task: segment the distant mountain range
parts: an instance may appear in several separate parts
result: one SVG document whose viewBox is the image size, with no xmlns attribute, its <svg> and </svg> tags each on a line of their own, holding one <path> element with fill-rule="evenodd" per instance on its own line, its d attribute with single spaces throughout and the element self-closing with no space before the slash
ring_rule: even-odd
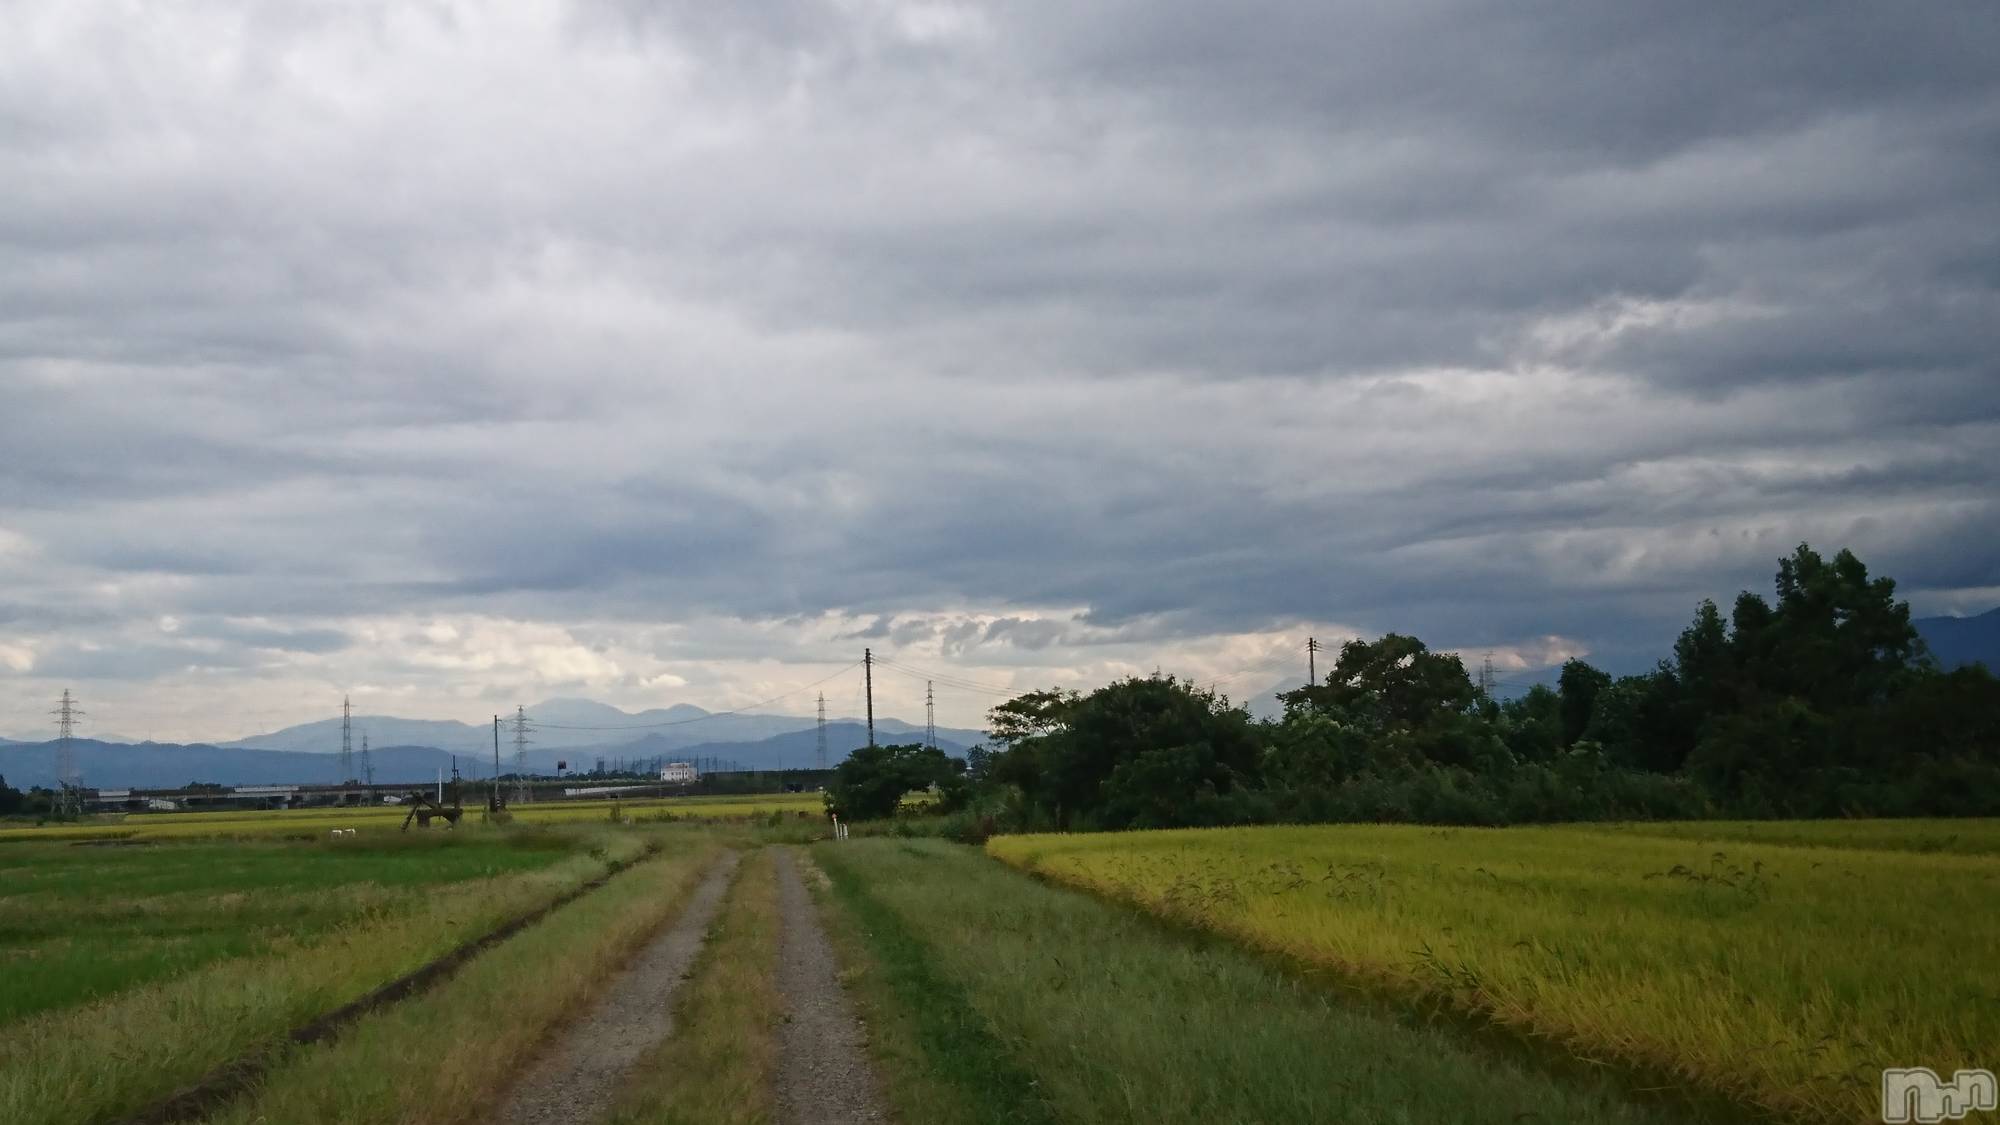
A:
<svg viewBox="0 0 2000 1125">
<path fill-rule="evenodd" d="M 688 704 L 633 713 L 602 703 L 581 699 L 553 699 L 527 708 L 536 747 L 593 754 L 639 742 L 647 744 L 646 754 L 664 753 L 703 744 L 752 742 L 815 728 L 815 718 L 755 713 L 716 713 Z M 444 720 L 416 720 L 377 715 L 352 716 L 355 747 L 364 733 L 377 745 L 427 747 L 460 754 L 491 753 L 492 726 Z M 222 747 L 307 752 L 338 752 L 342 721 L 336 717 L 288 727 L 274 732 L 217 744 Z M 876 719 L 877 735 L 903 736 L 923 730 L 918 725 L 887 717 Z M 984 740 L 984 731 L 940 727 L 939 739 L 970 746 Z"/>
<path fill-rule="evenodd" d="M 661 757 L 730 761 L 749 769 L 806 768 L 815 762 L 816 720 L 799 716 L 710 712 L 688 704 L 633 713 L 587 699 L 551 699 L 528 709 L 537 727 L 528 757 L 531 770 L 548 775 L 564 760 L 570 771 L 588 771 L 598 759 L 635 761 Z M 80 739 L 74 744 L 86 783 L 95 787 L 167 787 L 197 781 L 230 784 L 334 782 L 341 721 L 335 717 L 216 745 Z M 357 714 L 352 720 L 357 752 L 364 732 L 371 742 L 371 759 L 378 782 L 423 781 L 456 764 L 465 778 L 491 777 L 493 744 L 490 725 Z M 1939 664 L 1947 669 L 1978 662 L 2000 672 L 2000 608 L 1973 617 L 1931 617 L 1913 622 Z M 17 787 L 54 784 L 54 742 L 0 738 L 0 775 Z M 855 719 L 828 722 L 828 758 L 835 763 L 866 742 L 865 726 Z M 1242 701 L 1255 717 L 1274 718 L 1283 714 L 1277 694 L 1300 686 L 1304 679 L 1292 677 Z M 986 738 L 984 731 L 939 727 L 938 745 L 957 757 Z M 878 742 L 920 739 L 922 727 L 890 717 L 876 720 Z M 1529 682 L 1553 682 L 1555 669 L 1509 672 L 1500 695 L 1518 695 Z M 512 771 L 513 755 L 502 734 L 502 772 Z"/>
<path fill-rule="evenodd" d="M 797 716 L 709 712 L 689 704 L 634 713 L 587 699 L 553 699 L 527 709 L 535 732 L 527 757 L 531 772 L 552 774 L 563 760 L 569 772 L 589 771 L 601 757 L 607 764 L 665 758 L 674 760 L 711 759 L 749 769 L 810 768 L 816 759 L 817 719 Z M 83 738 L 73 743 L 86 785 L 94 787 L 168 787 L 197 781 L 224 784 L 335 783 L 342 722 L 336 717 L 220 744 L 179 744 Z M 370 742 L 370 758 L 377 782 L 423 781 L 456 764 L 464 778 L 491 778 L 494 734 L 490 725 L 357 714 L 351 720 L 357 759 L 364 733 Z M 0 775 L 17 788 L 55 784 L 55 743 L 0 738 Z M 864 723 L 842 718 L 827 723 L 828 762 L 834 765 L 868 740 Z M 986 738 L 984 731 L 939 727 L 938 746 L 956 757 Z M 923 727 L 885 716 L 875 721 L 877 742 L 921 740 Z M 503 728 L 500 772 L 512 772 L 515 754 Z"/>
<path fill-rule="evenodd" d="M 340 780 L 334 755 L 202 744 L 114 743 L 79 738 L 72 743 L 85 784 L 93 788 L 164 788 L 202 782 L 230 785 L 332 783 Z M 607 764 L 643 762 L 655 758 L 701 760 L 740 769 L 770 770 L 814 767 L 818 732 L 810 728 L 754 741 L 701 743 L 668 747 L 661 741 L 642 740 L 613 747 L 529 750 L 530 771 L 545 775 L 554 774 L 558 760 L 568 760 L 566 773 L 589 771 L 601 756 Z M 369 758 L 376 783 L 424 782 L 457 769 L 462 777 L 475 780 L 493 777 L 493 758 L 490 736 L 484 748 L 462 754 L 425 746 L 371 747 Z M 0 776 L 16 788 L 55 785 L 55 743 L 0 743 Z M 827 724 L 827 762 L 834 765 L 868 741 L 864 724 L 845 721 Z M 938 746 L 949 754 L 962 758 L 969 743 L 939 733 Z M 886 733 L 878 719 L 876 740 L 907 739 L 908 733 Z M 503 746 L 501 773 L 513 772 L 512 751 Z"/>
<path fill-rule="evenodd" d="M 1947 669 L 1977 663 L 1983 664 L 1989 669 L 2000 675 L 2000 607 L 1971 617 L 1936 617 L 1913 621 L 1938 664 Z"/>
</svg>

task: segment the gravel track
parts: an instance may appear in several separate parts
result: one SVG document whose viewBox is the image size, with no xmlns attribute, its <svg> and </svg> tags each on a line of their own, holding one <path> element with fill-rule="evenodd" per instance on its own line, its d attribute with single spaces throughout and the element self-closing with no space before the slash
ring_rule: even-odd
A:
<svg viewBox="0 0 2000 1125">
<path fill-rule="evenodd" d="M 607 986 L 598 1004 L 563 1029 L 515 1083 L 494 1120 L 510 1125 L 581 1125 L 601 1119 L 608 1111 L 625 1077 L 647 1051 L 673 1032 L 672 997 L 697 956 L 738 863 L 733 851 L 717 862 L 700 883 L 675 923 L 647 944 Z"/>
<path fill-rule="evenodd" d="M 865 1053 L 866 1032 L 840 984 L 838 963 L 812 900 L 800 878 L 792 851 L 780 848 L 777 855 L 781 933 L 778 981 L 788 1015 L 781 1031 L 776 1094 L 780 1121 L 788 1125 L 841 1125 L 888 1120 L 878 1084 Z"/>
</svg>

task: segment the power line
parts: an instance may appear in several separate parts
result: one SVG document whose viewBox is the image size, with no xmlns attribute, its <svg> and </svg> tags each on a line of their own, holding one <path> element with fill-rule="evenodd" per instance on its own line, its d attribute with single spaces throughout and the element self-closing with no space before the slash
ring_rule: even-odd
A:
<svg viewBox="0 0 2000 1125">
<path fill-rule="evenodd" d="M 921 669 L 886 658 L 875 658 L 875 663 L 914 678 L 969 692 L 1003 696 L 1011 698 L 1022 693 L 1022 689 L 981 683 L 955 674 Z"/>
<path fill-rule="evenodd" d="M 877 658 L 877 662 L 914 676 L 930 679 L 971 690 L 988 691 L 998 693 L 1019 693 L 1017 688 L 983 682 L 961 674 L 921 668 L 888 658 Z"/>
<path fill-rule="evenodd" d="M 708 713 L 694 718 L 653 723 L 617 725 L 589 725 L 540 722 L 537 729 L 550 730 L 610 731 L 655 729 L 688 725 L 723 717 L 740 715 L 774 703 L 827 683 L 859 666 L 863 662 L 854 662 L 821 679 L 797 687 L 775 696 L 731 710 Z"/>
<path fill-rule="evenodd" d="M 1297 648 L 1295 644 L 1287 651 L 1282 652 L 1257 664 L 1205 682 L 1205 686 L 1210 689 L 1241 677 L 1271 670 L 1296 659 Z M 1315 642 L 1308 650 L 1309 656 L 1318 649 Z"/>
</svg>

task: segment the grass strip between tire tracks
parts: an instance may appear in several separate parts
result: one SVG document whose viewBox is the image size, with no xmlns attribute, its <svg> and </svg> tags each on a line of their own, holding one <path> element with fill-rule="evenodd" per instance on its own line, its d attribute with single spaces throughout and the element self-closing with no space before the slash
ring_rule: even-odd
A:
<svg viewBox="0 0 2000 1125">
<path fill-rule="evenodd" d="M 843 865 L 814 863 L 805 872 L 822 872 L 823 886 L 839 909 L 826 912 L 830 936 L 855 977 L 856 991 L 871 1028 L 870 1048 L 884 1074 L 886 1091 L 900 1118 L 915 1125 L 1054 1125 L 1058 1120 L 1039 1090 L 1034 1076 L 1016 1062 L 959 985 L 936 970 L 934 953 L 885 905 L 871 895 L 862 876 Z"/>
<path fill-rule="evenodd" d="M 510 1087 L 565 1022 L 584 1010 L 640 949 L 683 914 L 704 874 L 713 869 L 722 849 L 709 842 L 643 863 L 469 963 L 417 1003 L 395 1004 L 358 1021 L 331 1040 L 291 1049 L 246 1093 L 205 1120 L 211 1125 L 273 1125 L 292 1122 L 339 1125 L 421 1121 L 438 1125 L 493 1120 Z"/>
<path fill-rule="evenodd" d="M 475 957 L 589 893 L 606 885 L 611 879 L 658 854 L 658 842 L 650 842 L 638 856 L 610 862 L 604 872 L 543 905 L 504 922 L 480 936 L 342 1006 L 290 1030 L 284 1038 L 294 1045 L 305 1046 L 325 1041 L 359 1018 L 437 986 Z M 259 1052 L 242 1056 L 213 1071 L 190 1086 L 122 1120 L 119 1125 L 163 1125 L 194 1120 L 231 1100 L 256 1081 L 275 1062 L 271 1053 Z"/>
<path fill-rule="evenodd" d="M 674 1033 L 647 1054 L 635 1071 L 606 1125 L 765 1125 L 774 1119 L 773 1085 L 777 1066 L 776 1028 L 785 1015 L 776 984 L 779 914 L 774 855 L 765 847 L 745 861 L 676 1004 Z"/>
</svg>

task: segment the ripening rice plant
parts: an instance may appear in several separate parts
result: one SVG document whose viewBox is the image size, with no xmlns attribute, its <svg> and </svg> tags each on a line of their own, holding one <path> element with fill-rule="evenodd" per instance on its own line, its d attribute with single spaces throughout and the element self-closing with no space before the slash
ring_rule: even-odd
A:
<svg viewBox="0 0 2000 1125">
<path fill-rule="evenodd" d="M 2000 856 L 1675 838 L 1596 827 L 1472 829 L 1353 825 L 994 838 L 987 850 L 1010 864 L 1067 884 L 1108 895 L 1373 988 L 1478 1016 L 1586 1058 L 1612 1061 L 1789 1116 L 1815 1120 L 1856 1119 L 1876 1113 L 1880 1071 L 1891 1066 L 1928 1066 L 1944 1074 L 2000 1061 L 2000 1005 L 1990 973 L 1991 920 L 2000 916 Z"/>
</svg>

